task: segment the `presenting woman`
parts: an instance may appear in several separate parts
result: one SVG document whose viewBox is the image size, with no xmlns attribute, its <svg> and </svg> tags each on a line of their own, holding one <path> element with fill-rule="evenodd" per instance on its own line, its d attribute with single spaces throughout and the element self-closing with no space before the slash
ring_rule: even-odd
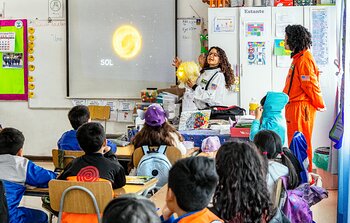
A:
<svg viewBox="0 0 350 223">
<path fill-rule="evenodd" d="M 228 61 L 225 51 L 218 47 L 211 47 L 207 56 L 200 75 L 195 83 L 190 80 L 187 81 L 187 85 L 193 90 L 194 97 L 194 101 L 198 109 L 204 109 L 211 106 L 220 106 L 225 105 L 224 99 L 234 81 L 233 71 L 229 62 Z"/>
<path fill-rule="evenodd" d="M 297 131 L 302 132 L 307 140 L 308 147 L 309 172 L 312 170 L 312 148 L 311 141 L 314 122 L 316 111 L 325 111 L 325 104 L 321 93 L 319 81 L 319 71 L 312 55 L 309 49 L 312 44 L 310 32 L 304 27 L 300 25 L 288 25 L 285 30 L 285 48 L 292 51 L 291 56 L 293 60 L 288 74 L 283 92 L 289 96 L 289 101 L 285 108 L 285 113 L 287 124 L 288 145 L 291 141 L 296 130 Z"/>
</svg>

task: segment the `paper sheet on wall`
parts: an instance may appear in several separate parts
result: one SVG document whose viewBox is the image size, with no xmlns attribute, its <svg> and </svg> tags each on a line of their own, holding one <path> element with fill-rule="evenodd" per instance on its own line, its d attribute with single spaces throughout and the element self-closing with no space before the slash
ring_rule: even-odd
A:
<svg viewBox="0 0 350 223">
<path fill-rule="evenodd" d="M 72 102 L 73 106 L 82 105 L 87 105 L 87 100 L 85 99 L 72 99 Z"/>
<path fill-rule="evenodd" d="M 0 18 L 4 18 L 4 10 L 5 6 L 4 8 L 4 2 L 2 1 L 0 1 Z"/>
<path fill-rule="evenodd" d="M 282 68 L 286 68 L 290 67 L 292 61 L 290 57 L 291 56 L 276 56 L 276 66 Z"/>
<path fill-rule="evenodd" d="M 275 28 L 276 34 L 275 32 L 276 37 L 277 37 L 281 38 L 285 36 L 285 27 L 290 24 L 294 24 L 296 21 L 295 22 L 295 17 L 289 14 L 276 13 L 276 17 Z"/>
<path fill-rule="evenodd" d="M 234 24 L 234 17 L 232 16 L 217 16 L 219 17 L 215 17 L 214 22 L 214 32 L 234 32 L 235 29 Z"/>
<path fill-rule="evenodd" d="M 15 32 L 0 32 L 0 52 L 14 52 L 15 50 L 15 39 L 16 37 Z"/>
<path fill-rule="evenodd" d="M 246 24 L 246 29 L 245 36 L 248 37 L 259 37 L 264 36 L 264 23 L 262 22 L 249 22 L 247 23 Z"/>
<path fill-rule="evenodd" d="M 328 13 L 326 9 L 312 9 L 310 14 L 311 18 L 310 17 L 311 22 L 312 46 L 312 53 L 317 65 L 323 66 L 328 64 L 329 57 L 328 46 Z"/>
<path fill-rule="evenodd" d="M 275 39 L 274 44 L 274 55 L 279 56 L 287 56 L 291 55 L 291 51 L 290 50 L 286 50 L 285 48 L 285 44 L 283 39 Z"/>
</svg>

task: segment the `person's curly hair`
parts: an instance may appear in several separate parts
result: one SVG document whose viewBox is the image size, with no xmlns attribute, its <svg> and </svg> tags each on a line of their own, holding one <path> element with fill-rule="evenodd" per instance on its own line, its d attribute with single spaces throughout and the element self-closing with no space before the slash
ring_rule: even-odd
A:
<svg viewBox="0 0 350 223">
<path fill-rule="evenodd" d="M 216 167 L 219 177 L 219 181 L 213 199 L 214 211 L 218 213 L 218 216 L 226 222 L 253 223 L 260 223 L 263 219 L 268 220 L 271 211 L 270 210 L 271 205 L 269 193 L 267 188 L 266 177 L 267 167 L 256 147 L 252 142 L 242 142 L 236 141 L 224 144 L 218 151 L 216 158 Z"/>
<path fill-rule="evenodd" d="M 228 60 L 228 59 L 224 50 L 219 47 L 215 46 L 214 46 L 210 48 L 208 52 L 210 52 L 212 49 L 216 49 L 218 53 L 219 57 L 219 67 L 223 73 L 225 78 L 226 85 L 225 85 L 227 89 L 230 89 L 231 86 L 234 82 L 234 74 L 231 65 Z M 206 56 L 204 65 L 200 73 L 204 73 L 204 72 L 208 67 L 209 69 L 209 63 L 208 65 L 207 59 L 209 55 L 209 53 Z"/>
<path fill-rule="evenodd" d="M 289 25 L 285 28 L 285 32 L 287 37 L 287 44 L 292 52 L 292 56 L 298 53 L 303 50 L 308 49 L 312 46 L 311 33 L 304 27 L 300 25 Z"/>
</svg>

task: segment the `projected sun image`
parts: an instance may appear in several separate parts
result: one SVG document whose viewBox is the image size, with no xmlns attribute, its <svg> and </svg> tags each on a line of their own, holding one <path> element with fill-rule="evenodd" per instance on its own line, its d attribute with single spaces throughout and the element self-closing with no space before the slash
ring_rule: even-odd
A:
<svg viewBox="0 0 350 223">
<path fill-rule="evenodd" d="M 133 27 L 129 25 L 125 25 L 120 27 L 114 32 L 113 37 L 113 48 L 117 55 L 121 57 L 122 58 L 129 59 L 134 57 L 140 52 L 142 45 L 142 37 L 136 28 Z"/>
</svg>

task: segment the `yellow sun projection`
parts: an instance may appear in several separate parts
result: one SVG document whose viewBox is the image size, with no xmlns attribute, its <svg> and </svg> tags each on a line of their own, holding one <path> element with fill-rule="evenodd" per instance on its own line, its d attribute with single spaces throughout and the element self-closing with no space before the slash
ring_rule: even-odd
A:
<svg viewBox="0 0 350 223">
<path fill-rule="evenodd" d="M 114 32 L 113 37 L 112 44 L 113 42 L 113 48 L 117 55 L 121 57 L 122 58 L 129 59 L 134 57 L 140 52 L 142 45 L 142 37 L 136 28 L 133 27 L 129 25 L 125 25 L 120 27 Z"/>
</svg>

